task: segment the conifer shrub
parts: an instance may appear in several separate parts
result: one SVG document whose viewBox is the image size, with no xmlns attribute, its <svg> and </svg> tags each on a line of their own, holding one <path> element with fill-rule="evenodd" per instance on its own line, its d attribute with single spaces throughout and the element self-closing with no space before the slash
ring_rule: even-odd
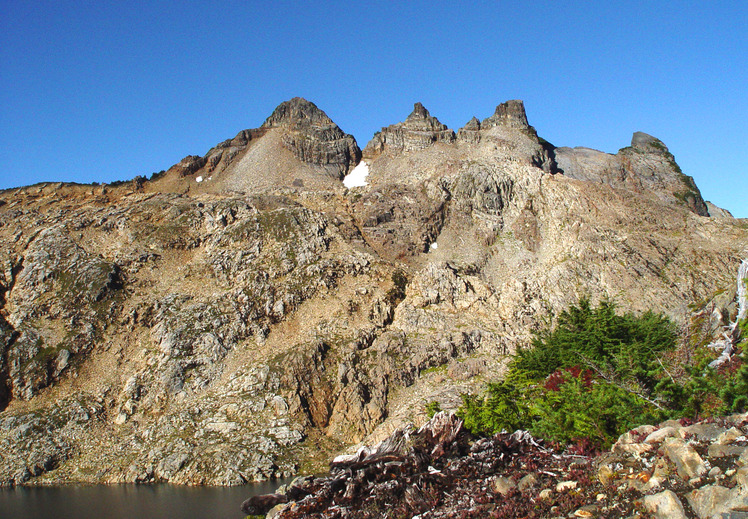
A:
<svg viewBox="0 0 748 519">
<path fill-rule="evenodd" d="M 675 351 L 678 336 L 675 324 L 664 315 L 652 313 L 617 315 L 614 303 L 604 302 L 594 308 L 586 298 L 559 315 L 556 326 L 536 333 L 530 347 L 517 352 L 503 381 L 490 384 L 483 395 L 464 395 L 459 413 L 469 431 L 479 435 L 491 435 L 504 430 L 528 429 L 535 435 L 553 441 L 566 443 L 583 441 L 607 448 L 624 432 L 641 424 L 658 422 L 668 418 L 700 418 L 711 415 L 745 411 L 748 404 L 748 366 L 738 356 L 719 373 L 708 367 L 709 355 L 692 355 L 694 365 L 680 366 Z"/>
</svg>

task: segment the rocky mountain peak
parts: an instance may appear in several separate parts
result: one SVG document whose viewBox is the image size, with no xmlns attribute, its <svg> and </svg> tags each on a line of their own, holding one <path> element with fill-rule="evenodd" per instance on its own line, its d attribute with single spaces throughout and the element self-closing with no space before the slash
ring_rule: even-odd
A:
<svg viewBox="0 0 748 519">
<path fill-rule="evenodd" d="M 426 148 L 437 142 L 455 142 L 455 133 L 428 112 L 421 102 L 416 102 L 410 115 L 402 122 L 382 128 L 367 145 L 363 152 L 364 158 L 372 158 L 377 156 L 387 149 L 392 149 L 406 151 L 412 151 Z"/>
<path fill-rule="evenodd" d="M 408 116 L 407 120 L 414 119 L 426 119 L 430 117 L 429 111 L 425 108 L 423 104 L 417 101 L 414 105 L 414 109 L 412 113 Z"/>
<path fill-rule="evenodd" d="M 301 97 L 296 97 L 280 104 L 262 125 L 263 129 L 279 128 L 283 130 L 282 143 L 289 150 L 302 162 L 329 168 L 331 176 L 340 180 L 360 161 L 361 152 L 353 136 L 345 133 L 321 110 L 313 103 Z"/>
<path fill-rule="evenodd" d="M 633 134 L 631 142 L 631 147 L 638 149 L 653 152 L 669 153 L 668 149 L 662 141 L 655 137 L 646 133 L 638 131 Z"/>
<path fill-rule="evenodd" d="M 406 129 L 417 131 L 443 131 L 447 130 L 447 126 L 441 123 L 437 118 L 432 116 L 426 108 L 419 102 L 414 104 L 413 111 L 402 124 Z"/>
<path fill-rule="evenodd" d="M 259 128 L 243 130 L 235 137 L 222 142 L 209 150 L 204 156 L 190 155 L 169 169 L 154 190 L 174 191 L 181 192 L 193 190 L 207 192 L 241 191 L 262 192 L 284 187 L 308 190 L 335 189 L 347 172 L 357 165 L 361 157 L 361 152 L 353 136 L 345 133 L 320 109 L 313 103 L 301 97 L 296 97 L 280 104 Z M 267 164 L 273 164 L 274 168 L 268 170 Z"/>
<path fill-rule="evenodd" d="M 262 128 L 313 126 L 337 126 L 327 115 L 324 111 L 320 110 L 315 104 L 301 97 L 295 97 L 290 100 L 282 102 L 264 122 Z"/>
<path fill-rule="evenodd" d="M 477 117 L 473 116 L 463 127 L 458 130 L 457 139 L 462 142 L 474 143 L 478 143 L 480 140 L 480 136 L 481 124 Z"/>
<path fill-rule="evenodd" d="M 482 126 L 487 128 L 499 125 L 513 128 L 522 129 L 529 128 L 528 122 L 523 102 L 522 100 L 509 100 L 497 106 L 494 114 L 483 121 Z"/>
<path fill-rule="evenodd" d="M 473 116 L 469 122 L 462 128 L 466 129 L 473 130 L 480 130 L 481 126 L 480 122 L 477 118 L 477 117 Z"/>
</svg>

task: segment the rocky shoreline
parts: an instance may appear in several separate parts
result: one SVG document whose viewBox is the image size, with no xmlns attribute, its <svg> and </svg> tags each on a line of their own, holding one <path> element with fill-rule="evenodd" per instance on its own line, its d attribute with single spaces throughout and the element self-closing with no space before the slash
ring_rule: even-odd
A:
<svg viewBox="0 0 748 519">
<path fill-rule="evenodd" d="M 748 518 L 748 413 L 691 424 L 674 420 L 657 425 L 644 425 L 622 435 L 610 451 L 594 455 L 577 446 L 562 450 L 535 439 L 524 430 L 478 439 L 468 434 L 457 415 L 441 412 L 416 431 L 412 426 L 399 429 L 375 448 L 362 448 L 354 455 L 336 457 L 327 476 L 298 478 L 274 494 L 251 498 L 243 504 L 243 512 L 275 519 L 412 517 L 425 518 L 626 518 Z"/>
</svg>

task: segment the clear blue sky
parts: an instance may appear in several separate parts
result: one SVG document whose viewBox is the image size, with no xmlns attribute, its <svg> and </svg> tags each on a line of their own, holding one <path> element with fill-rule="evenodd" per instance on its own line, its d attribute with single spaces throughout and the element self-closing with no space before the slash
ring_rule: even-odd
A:
<svg viewBox="0 0 748 519">
<path fill-rule="evenodd" d="M 531 122 L 541 135 L 558 146 L 587 146 L 612 153 L 629 144 L 632 132 L 641 130 L 661 138 L 670 149 L 686 174 L 693 175 L 705 198 L 741 217 L 748 217 L 748 74 L 748 8 L 744 2 L 613 1 L 601 2 L 539 2 L 339 1 L 317 2 L 253 1 L 231 2 L 0 0 L 0 188 L 46 181 L 106 182 L 164 170 L 188 154 L 200 154 L 241 130 L 259 126 L 279 102 L 300 95 L 316 103 L 363 147 L 378 128 L 403 120 L 418 100 L 443 122 L 456 130 L 473 116 L 488 117 L 500 101 L 523 98 Z"/>
</svg>

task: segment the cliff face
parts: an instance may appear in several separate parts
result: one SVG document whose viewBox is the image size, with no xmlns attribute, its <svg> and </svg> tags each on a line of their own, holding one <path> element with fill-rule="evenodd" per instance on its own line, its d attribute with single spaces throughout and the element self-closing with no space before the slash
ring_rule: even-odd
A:
<svg viewBox="0 0 748 519">
<path fill-rule="evenodd" d="M 423 404 L 437 399 L 445 409 L 459 404 L 459 394 L 500 375 L 503 356 L 528 340 L 533 329 L 583 295 L 612 299 L 626 310 L 658 309 L 683 322 L 692 301 L 707 301 L 730 284 L 748 243 L 745 223 L 723 215 L 719 218 L 700 216 L 699 204 L 674 194 L 683 182 L 671 155 L 658 140 L 636 136 L 632 150 L 585 159 L 580 151 L 552 148 L 529 125 L 521 102 L 504 103 L 487 120 L 470 122 L 456 137 L 419 104 L 405 122 L 388 127 L 367 146 L 368 186 L 345 191 L 339 177 L 361 160 L 356 143 L 313 104 L 296 98 L 280 106 L 259 129 L 244 131 L 200 157 L 187 158 L 157 179 L 120 186 L 41 185 L 0 192 L 0 483 L 139 481 L 233 484 L 306 470 L 348 444 L 380 439 L 407 420 L 423 420 Z"/>
</svg>

